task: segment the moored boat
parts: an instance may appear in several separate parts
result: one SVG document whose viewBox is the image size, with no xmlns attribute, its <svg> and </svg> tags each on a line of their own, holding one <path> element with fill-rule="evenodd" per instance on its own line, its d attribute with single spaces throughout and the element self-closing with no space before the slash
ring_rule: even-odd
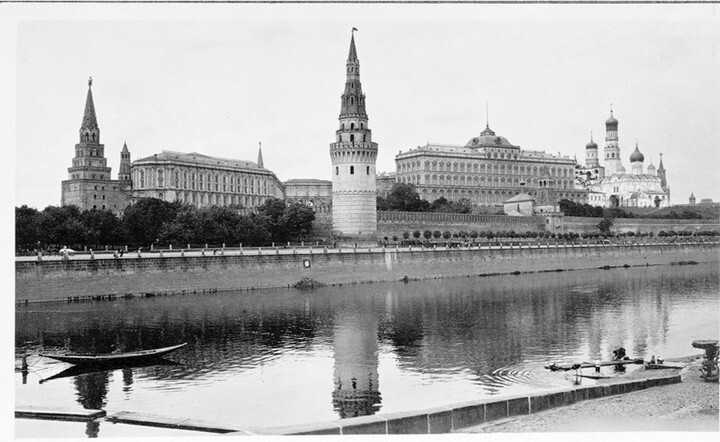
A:
<svg viewBox="0 0 720 442">
<path fill-rule="evenodd" d="M 44 356 L 64 362 L 77 365 L 92 365 L 97 366 L 123 364 L 141 363 L 159 359 L 168 354 L 181 348 L 185 347 L 188 343 L 183 343 L 178 345 L 155 349 L 130 352 L 94 355 L 76 354 L 40 354 L 40 356 Z"/>
</svg>

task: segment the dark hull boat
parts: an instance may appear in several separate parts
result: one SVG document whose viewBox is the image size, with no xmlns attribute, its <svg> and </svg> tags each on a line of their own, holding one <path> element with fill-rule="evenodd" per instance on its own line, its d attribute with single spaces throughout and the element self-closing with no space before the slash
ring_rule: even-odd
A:
<svg viewBox="0 0 720 442">
<path fill-rule="evenodd" d="M 158 360 L 169 353 L 184 347 L 188 344 L 184 343 L 178 345 L 156 349 L 131 352 L 96 355 L 68 354 L 42 354 L 40 355 L 71 364 L 89 366 L 111 366 L 137 364 L 145 363 L 149 361 Z"/>
</svg>

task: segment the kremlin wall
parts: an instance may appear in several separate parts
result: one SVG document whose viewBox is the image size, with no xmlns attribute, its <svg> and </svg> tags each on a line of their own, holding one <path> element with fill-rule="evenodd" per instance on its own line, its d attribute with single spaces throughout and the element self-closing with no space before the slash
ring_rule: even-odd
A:
<svg viewBox="0 0 720 442">
<path fill-rule="evenodd" d="M 705 242 L 690 238 L 679 241 L 655 239 L 646 242 L 607 244 L 600 242 L 571 243 L 542 241 L 534 244 L 449 248 L 441 246 L 428 248 L 415 247 L 359 248 L 323 248 L 223 250 L 221 254 L 165 257 L 160 253 L 126 254 L 123 258 L 76 256 L 68 260 L 55 259 L 16 261 L 15 298 L 17 303 L 56 301 L 65 302 L 166 295 L 181 295 L 185 293 L 245 290 L 276 287 L 289 287 L 306 278 L 327 285 L 494 275 L 642 266 L 695 262 L 717 262 L 720 256 L 718 239 Z"/>
</svg>

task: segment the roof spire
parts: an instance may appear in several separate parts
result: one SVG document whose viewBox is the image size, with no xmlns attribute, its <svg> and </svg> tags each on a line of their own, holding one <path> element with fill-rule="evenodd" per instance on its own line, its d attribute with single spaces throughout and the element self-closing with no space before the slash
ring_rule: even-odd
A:
<svg viewBox="0 0 720 442">
<path fill-rule="evenodd" d="M 80 141 L 89 141 L 99 143 L 99 129 L 96 116 L 93 97 L 91 88 L 92 86 L 92 77 L 89 77 L 88 82 L 88 89 L 83 119 L 80 130 Z"/>
<path fill-rule="evenodd" d="M 357 28 L 353 27 L 351 33 L 351 41 L 348 58 L 348 61 L 358 61 L 357 54 L 354 39 L 354 32 L 358 31 Z"/>
<path fill-rule="evenodd" d="M 257 163 L 258 167 L 262 169 L 264 169 L 264 164 L 262 155 L 261 142 L 259 142 L 258 158 Z"/>
<path fill-rule="evenodd" d="M 489 111 L 488 102 L 486 99 L 486 128 L 489 128 Z"/>
</svg>

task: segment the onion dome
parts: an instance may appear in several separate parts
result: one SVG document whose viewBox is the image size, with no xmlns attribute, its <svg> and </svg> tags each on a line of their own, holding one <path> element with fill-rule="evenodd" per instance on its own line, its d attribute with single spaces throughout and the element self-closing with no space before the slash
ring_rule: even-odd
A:
<svg viewBox="0 0 720 442">
<path fill-rule="evenodd" d="M 630 162 L 643 162 L 644 160 L 644 155 L 640 152 L 637 143 L 634 151 L 631 155 L 630 158 Z"/>
<path fill-rule="evenodd" d="M 656 169 L 656 168 L 652 163 L 652 159 L 650 164 L 647 169 L 648 173 L 653 174 L 655 173 Z"/>
<path fill-rule="evenodd" d="M 615 128 L 618 124 L 618 120 L 615 118 L 614 118 L 612 110 L 611 111 L 611 116 L 605 121 L 606 126 L 615 126 Z"/>
<path fill-rule="evenodd" d="M 589 143 L 586 145 L 586 149 L 598 149 L 598 145 L 594 142 L 591 134 L 591 139 Z"/>
</svg>

